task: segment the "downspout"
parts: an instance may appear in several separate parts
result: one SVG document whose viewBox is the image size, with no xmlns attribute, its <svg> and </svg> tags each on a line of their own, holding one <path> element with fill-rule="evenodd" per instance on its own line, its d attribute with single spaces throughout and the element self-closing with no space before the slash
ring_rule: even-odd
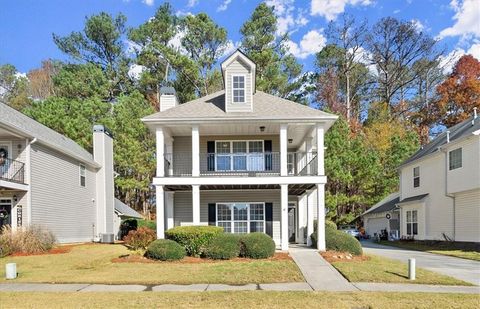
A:
<svg viewBox="0 0 480 309">
<path fill-rule="evenodd" d="M 445 196 L 451 198 L 453 202 L 453 241 L 455 241 L 456 237 L 456 204 L 455 195 L 449 194 L 448 193 L 448 167 L 449 169 L 448 162 L 448 151 L 445 149 L 439 149 L 443 152 L 444 152 L 445 158 Z M 447 137 L 447 145 L 450 141 L 450 131 L 446 131 Z"/>
</svg>

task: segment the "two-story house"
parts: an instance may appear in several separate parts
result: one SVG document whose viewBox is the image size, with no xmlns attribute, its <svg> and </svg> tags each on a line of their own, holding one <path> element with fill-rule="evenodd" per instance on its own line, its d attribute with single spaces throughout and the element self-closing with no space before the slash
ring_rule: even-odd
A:
<svg viewBox="0 0 480 309">
<path fill-rule="evenodd" d="M 153 180 L 156 190 L 157 238 L 164 238 L 164 230 L 179 225 L 214 225 L 223 227 L 226 233 L 263 232 L 271 236 L 279 247 L 284 250 L 288 249 L 289 242 L 311 243 L 309 235 L 313 232 L 314 217 L 319 213 L 318 246 L 321 250 L 325 248 L 324 227 L 324 194 L 326 179 L 324 168 L 324 134 L 338 117 L 255 89 L 256 64 L 240 51 L 236 51 L 221 63 L 224 86 L 223 90 L 183 104 L 178 103 L 173 88 L 165 87 L 160 90 L 160 112 L 143 118 L 144 123 L 156 134 L 157 175 Z"/>
<path fill-rule="evenodd" d="M 412 236 L 416 239 L 437 240 L 448 240 L 476 242 L 480 242 L 480 120 L 475 111 L 474 115 L 468 119 L 448 129 L 418 151 L 400 166 L 400 201 L 397 205 L 400 209 L 400 232 L 402 236 Z"/>
<path fill-rule="evenodd" d="M 72 140 L 58 133 L 4 104 L 0 102 L 0 226 L 9 225 L 15 230 L 29 225 L 44 226 L 54 233 L 58 241 L 64 243 L 100 240 L 102 235 L 114 235 L 114 230 L 113 143 L 112 138 L 107 129 L 100 125 L 94 127 L 93 137 L 94 155 L 84 149 Z"/>
</svg>

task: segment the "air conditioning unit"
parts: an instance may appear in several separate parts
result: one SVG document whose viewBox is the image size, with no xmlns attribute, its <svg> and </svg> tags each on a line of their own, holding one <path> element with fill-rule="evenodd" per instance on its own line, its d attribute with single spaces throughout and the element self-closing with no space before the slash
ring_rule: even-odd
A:
<svg viewBox="0 0 480 309">
<path fill-rule="evenodd" d="M 105 234 L 101 234 L 101 243 L 110 243 L 110 244 L 114 243 L 114 234 L 110 234 L 106 233 Z"/>
</svg>

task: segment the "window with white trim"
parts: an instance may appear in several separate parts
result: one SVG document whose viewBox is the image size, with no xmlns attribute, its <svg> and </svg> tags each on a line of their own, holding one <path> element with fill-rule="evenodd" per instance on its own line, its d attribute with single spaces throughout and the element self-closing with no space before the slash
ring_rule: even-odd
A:
<svg viewBox="0 0 480 309">
<path fill-rule="evenodd" d="M 215 167 L 216 171 L 265 171 L 264 148 L 264 140 L 256 140 L 246 141 L 238 140 L 236 141 L 215 141 L 216 153 L 216 165 Z"/>
<path fill-rule="evenodd" d="M 413 210 L 409 211 L 406 211 L 406 221 L 407 231 L 407 235 L 418 235 L 418 214 L 417 210 Z"/>
<path fill-rule="evenodd" d="M 81 164 L 79 166 L 80 187 L 85 187 L 86 185 L 86 169 L 85 165 Z"/>
<path fill-rule="evenodd" d="M 236 103 L 245 103 L 245 76 L 241 75 L 233 75 L 232 78 L 232 94 L 233 102 Z"/>
<path fill-rule="evenodd" d="M 415 167 L 413 170 L 413 184 L 414 188 L 416 188 L 420 186 L 420 171 L 419 167 Z"/>
<path fill-rule="evenodd" d="M 452 170 L 463 167 L 462 166 L 462 148 L 458 148 L 449 152 L 449 170 Z"/>
<path fill-rule="evenodd" d="M 224 232 L 229 233 L 242 234 L 256 232 L 265 232 L 265 203 L 254 203 L 236 202 L 234 203 L 216 203 L 216 225 L 224 228 Z"/>
</svg>

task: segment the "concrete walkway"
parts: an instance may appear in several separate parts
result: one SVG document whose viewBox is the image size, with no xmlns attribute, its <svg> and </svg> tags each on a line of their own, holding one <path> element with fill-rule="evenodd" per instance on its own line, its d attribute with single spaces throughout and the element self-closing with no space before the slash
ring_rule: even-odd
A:
<svg viewBox="0 0 480 309">
<path fill-rule="evenodd" d="M 299 268 L 308 284 L 312 287 L 313 290 L 332 291 L 356 291 L 358 289 L 344 278 L 336 269 L 323 259 L 316 249 L 296 245 L 298 246 L 290 246 L 289 253 Z"/>
<path fill-rule="evenodd" d="M 0 283 L 0 292 L 95 292 L 197 292 L 220 291 L 252 291 L 256 290 L 273 291 L 313 291 L 311 285 L 305 282 L 294 282 L 290 283 L 254 284 L 241 285 L 209 284 L 175 285 L 166 284 L 162 285 L 114 285 L 92 284 L 64 284 L 30 283 Z M 415 284 L 393 284 L 371 283 L 352 283 L 354 291 L 410 292 L 456 293 L 480 294 L 480 287 L 456 286 L 442 286 Z M 342 292 L 346 289 L 338 285 L 339 291 L 329 287 L 322 291 L 329 291 Z"/>
<path fill-rule="evenodd" d="M 409 258 L 415 258 L 417 267 L 426 269 L 453 277 L 476 285 L 480 285 L 480 262 L 442 255 L 419 251 L 410 250 L 377 244 L 371 241 L 361 241 L 365 253 L 372 254 L 398 260 L 407 263 Z"/>
</svg>

